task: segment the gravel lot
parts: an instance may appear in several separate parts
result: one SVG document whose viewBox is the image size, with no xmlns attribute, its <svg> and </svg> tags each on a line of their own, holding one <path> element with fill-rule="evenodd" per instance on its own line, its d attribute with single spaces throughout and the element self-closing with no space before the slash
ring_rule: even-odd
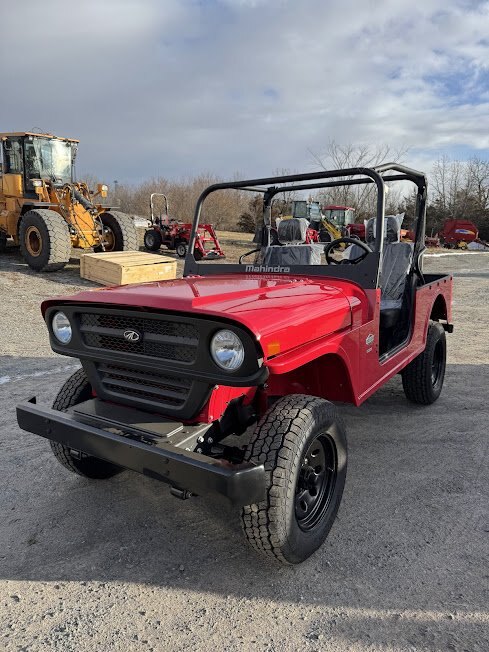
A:
<svg viewBox="0 0 489 652">
<path fill-rule="evenodd" d="M 438 403 L 425 409 L 407 404 L 397 376 L 360 408 L 342 407 L 348 430 L 350 454 L 347 484 L 339 516 L 324 547 L 300 568 L 282 568 L 257 557 L 244 541 L 236 514 L 223 502 L 195 499 L 183 502 L 171 497 L 166 486 L 128 471 L 109 481 L 88 481 L 67 473 L 54 459 L 45 440 L 18 430 L 15 417 L 15 404 L 36 394 L 40 403 L 51 403 L 59 387 L 75 368 L 75 361 L 52 354 L 38 306 L 43 298 L 93 285 L 79 280 L 76 260 L 63 272 L 46 276 L 31 273 L 14 250 L 0 259 L 0 454 L 0 649 L 8 651 L 185 650 L 342 651 L 392 651 L 487 652 L 489 648 L 489 440 L 487 435 L 489 370 L 488 334 L 489 254 L 447 254 L 427 257 L 426 270 L 455 272 L 454 333 L 449 339 L 449 363 L 444 391 Z"/>
</svg>

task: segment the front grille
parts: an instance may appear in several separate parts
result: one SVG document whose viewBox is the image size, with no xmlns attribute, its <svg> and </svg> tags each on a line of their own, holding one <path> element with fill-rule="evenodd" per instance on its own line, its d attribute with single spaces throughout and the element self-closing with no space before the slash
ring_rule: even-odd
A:
<svg viewBox="0 0 489 652">
<path fill-rule="evenodd" d="M 191 363 L 195 361 L 199 339 L 199 331 L 193 324 L 177 321 L 146 317 L 138 317 L 109 314 L 81 313 L 80 318 L 80 329 L 85 346 L 103 350 L 138 354 L 168 360 L 186 363 Z M 141 335 L 141 339 L 137 342 L 125 340 L 123 333 L 128 330 L 135 330 Z"/>
<path fill-rule="evenodd" d="M 97 368 L 99 380 L 106 393 L 138 398 L 164 408 L 167 407 L 175 409 L 181 408 L 185 405 L 192 387 L 192 380 L 154 372 L 136 370 L 131 368 L 109 364 L 98 364 Z"/>
</svg>

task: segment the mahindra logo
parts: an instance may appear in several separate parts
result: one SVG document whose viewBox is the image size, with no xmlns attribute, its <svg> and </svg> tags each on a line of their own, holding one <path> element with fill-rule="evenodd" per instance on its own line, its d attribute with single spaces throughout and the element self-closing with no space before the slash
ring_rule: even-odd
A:
<svg viewBox="0 0 489 652">
<path fill-rule="evenodd" d="M 134 330 L 125 330 L 123 334 L 124 339 L 130 342 L 137 342 L 141 340 L 141 334 L 138 332 Z"/>
<path fill-rule="evenodd" d="M 245 271 L 248 272 L 259 273 L 263 272 L 268 273 L 275 273 L 279 272 L 286 273 L 290 272 L 290 267 L 279 266 L 251 265 L 246 265 Z"/>
</svg>

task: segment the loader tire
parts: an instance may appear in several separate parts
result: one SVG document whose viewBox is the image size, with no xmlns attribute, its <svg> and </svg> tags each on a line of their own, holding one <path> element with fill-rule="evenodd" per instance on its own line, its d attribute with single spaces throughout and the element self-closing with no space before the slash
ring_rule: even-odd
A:
<svg viewBox="0 0 489 652">
<path fill-rule="evenodd" d="M 128 215 L 118 211 L 111 211 L 100 214 L 100 219 L 106 230 L 105 239 L 106 243 L 103 249 L 108 252 L 115 251 L 139 251 L 137 230 L 132 218 Z"/>
<path fill-rule="evenodd" d="M 286 564 L 297 564 L 305 560 L 319 548 L 326 538 L 334 521 L 340 504 L 345 483 L 347 467 L 347 445 L 344 425 L 335 406 L 322 398 L 299 394 L 282 397 L 265 414 L 258 424 L 245 453 L 245 460 L 264 465 L 266 477 L 266 497 L 261 503 L 244 506 L 241 516 L 242 524 L 246 537 L 253 548 L 268 557 Z"/>
<path fill-rule="evenodd" d="M 438 322 L 430 321 L 427 336 L 425 349 L 408 365 L 401 372 L 403 388 L 408 400 L 417 404 L 428 405 L 434 403 L 441 394 L 444 380 L 446 365 L 446 338 L 443 326 Z"/>
<path fill-rule="evenodd" d="M 93 479 L 104 479 L 109 478 L 122 471 L 122 468 L 104 460 L 83 454 L 74 456 L 72 449 L 57 442 L 49 441 L 55 457 L 62 466 L 71 472 L 81 476 Z M 64 383 L 53 404 L 53 410 L 64 411 L 77 404 L 92 398 L 92 389 L 83 369 L 79 369 Z"/>
<path fill-rule="evenodd" d="M 19 236 L 21 253 L 29 266 L 37 272 L 49 272 L 61 270 L 69 262 L 72 244 L 68 224 L 60 214 L 52 210 L 46 209 L 34 209 L 25 213 L 20 221 Z"/>
</svg>

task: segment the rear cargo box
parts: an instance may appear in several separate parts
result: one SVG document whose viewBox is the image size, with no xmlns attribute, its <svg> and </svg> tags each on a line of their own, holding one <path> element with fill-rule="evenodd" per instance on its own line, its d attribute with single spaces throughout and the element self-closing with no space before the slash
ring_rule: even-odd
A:
<svg viewBox="0 0 489 652">
<path fill-rule="evenodd" d="M 177 261 L 170 257 L 135 251 L 133 252 L 109 252 L 85 254 L 81 257 L 80 268 L 80 277 L 106 285 L 115 285 L 172 279 L 176 279 Z"/>
</svg>

